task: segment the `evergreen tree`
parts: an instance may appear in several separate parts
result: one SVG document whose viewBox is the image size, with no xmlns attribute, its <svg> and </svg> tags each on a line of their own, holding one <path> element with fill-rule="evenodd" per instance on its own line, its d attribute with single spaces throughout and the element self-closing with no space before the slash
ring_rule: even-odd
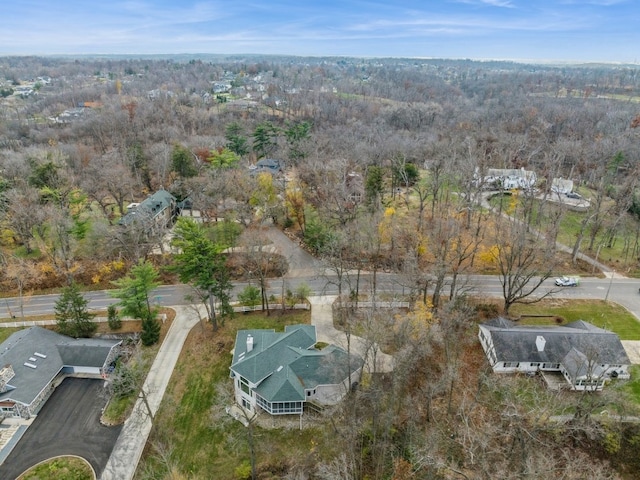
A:
<svg viewBox="0 0 640 480">
<path fill-rule="evenodd" d="M 87 308 L 88 302 L 82 295 L 77 284 L 73 281 L 71 284 L 63 288 L 62 292 L 54 307 L 57 326 L 59 333 L 77 338 L 80 337 L 91 337 L 98 327 L 92 320 L 95 316 L 89 312 Z"/>
<path fill-rule="evenodd" d="M 278 136 L 280 132 L 278 128 L 270 122 L 266 121 L 257 125 L 253 134 L 253 149 L 256 154 L 258 159 L 263 158 L 274 152 L 277 147 Z"/>
<path fill-rule="evenodd" d="M 242 128 L 239 123 L 233 122 L 227 126 L 225 136 L 227 142 L 225 147 L 240 157 L 247 155 L 250 150 L 248 143 L 248 139 L 242 134 Z"/>
<path fill-rule="evenodd" d="M 145 261 L 140 261 L 137 265 L 132 268 L 129 276 L 125 277 L 113 282 L 118 288 L 110 293 L 111 296 L 120 300 L 116 305 L 121 306 L 121 311 L 124 315 L 144 320 L 147 319 L 155 318 L 155 310 L 151 306 L 149 295 L 152 290 L 159 286 L 158 276 L 158 272 L 152 264 Z"/>
<path fill-rule="evenodd" d="M 306 121 L 299 122 L 287 122 L 284 132 L 289 148 L 289 158 L 294 161 L 294 162 L 305 158 L 307 154 L 302 147 L 303 142 L 310 138 L 311 123 Z"/>
<path fill-rule="evenodd" d="M 173 146 L 171 157 L 172 163 L 171 170 L 183 178 L 188 178 L 196 176 L 198 173 L 197 165 L 193 154 L 184 146 L 177 144 Z"/>
<path fill-rule="evenodd" d="M 140 337 L 141 341 L 144 346 L 149 346 L 154 344 L 158 342 L 160 338 L 161 326 L 157 319 L 154 317 L 149 318 L 142 319 L 142 331 Z"/>
<path fill-rule="evenodd" d="M 107 313 L 108 319 L 107 317 L 109 328 L 112 330 L 117 330 L 121 328 L 122 322 L 115 305 L 109 305 L 107 308 Z"/>
<path fill-rule="evenodd" d="M 379 208 L 383 190 L 384 176 L 382 168 L 375 166 L 368 166 L 365 184 L 365 191 L 367 203 L 373 210 L 377 210 Z"/>
<path fill-rule="evenodd" d="M 230 302 L 232 286 L 226 262 L 226 257 L 221 253 L 228 245 L 214 243 L 208 238 L 202 225 L 184 217 L 179 219 L 174 230 L 175 235 L 174 243 L 181 251 L 174 256 L 174 264 L 171 269 L 178 274 L 181 282 L 190 284 L 198 297 L 207 309 L 210 320 L 215 330 L 218 326 L 214 299 L 219 303 L 219 313 L 223 322 L 225 318 L 233 314 L 233 309 Z"/>
</svg>

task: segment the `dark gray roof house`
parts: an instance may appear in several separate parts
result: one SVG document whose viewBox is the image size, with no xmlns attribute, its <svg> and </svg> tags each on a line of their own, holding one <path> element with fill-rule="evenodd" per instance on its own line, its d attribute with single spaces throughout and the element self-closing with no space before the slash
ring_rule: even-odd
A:
<svg viewBox="0 0 640 480">
<path fill-rule="evenodd" d="M 176 198 L 167 191 L 162 189 L 151 195 L 129 211 L 120 219 L 119 224 L 126 226 L 136 222 L 152 225 L 166 226 L 171 221 L 175 214 L 176 204 Z"/>
<path fill-rule="evenodd" d="M 281 172 L 282 168 L 281 164 L 279 160 L 275 159 L 264 158 L 258 161 L 255 166 L 250 166 L 250 174 L 254 175 L 266 172 L 275 175 Z"/>
<path fill-rule="evenodd" d="M 600 389 L 610 378 L 629 378 L 628 368 L 630 364 L 629 358 L 618 336 L 614 333 L 581 320 L 561 326 L 539 326 L 521 325 L 503 318 L 497 318 L 479 325 L 479 338 L 489 362 L 495 372 L 560 372 L 573 390 Z"/>
<path fill-rule="evenodd" d="M 294 325 L 286 327 L 282 333 L 271 330 L 243 330 L 237 332 L 231 368 L 231 376 L 234 380 L 237 403 L 251 413 L 256 412 L 257 407 L 273 415 L 286 414 L 302 414 L 304 402 L 313 402 L 319 405 L 330 405 L 338 402 L 358 378 L 363 362 L 361 358 L 348 353 L 339 347 L 331 345 L 321 349 L 316 349 L 316 333 L 314 325 Z"/>
<path fill-rule="evenodd" d="M 31 327 L 13 334 L 0 345 L 0 416 L 17 416 L 27 418 L 37 413 L 53 390 L 54 381 L 61 375 L 70 374 L 81 374 L 91 376 L 98 376 L 106 374 L 108 367 L 116 358 L 119 352 L 120 340 L 90 339 L 74 339 L 40 327 Z"/>
</svg>

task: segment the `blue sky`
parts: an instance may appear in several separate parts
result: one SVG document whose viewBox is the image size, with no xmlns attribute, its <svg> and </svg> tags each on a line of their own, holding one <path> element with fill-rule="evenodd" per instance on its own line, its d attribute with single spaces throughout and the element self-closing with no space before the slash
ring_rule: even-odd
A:
<svg viewBox="0 0 640 480">
<path fill-rule="evenodd" d="M 396 0 L 384 2 L 373 0 L 269 0 L 215 0 L 211 1 L 175 0 L 11 0 L 3 3 L 0 16 L 0 55 L 91 54 L 253 53 L 322 56 L 467 58 L 476 59 L 505 59 L 525 61 L 565 61 L 640 62 L 640 0 Z"/>
</svg>

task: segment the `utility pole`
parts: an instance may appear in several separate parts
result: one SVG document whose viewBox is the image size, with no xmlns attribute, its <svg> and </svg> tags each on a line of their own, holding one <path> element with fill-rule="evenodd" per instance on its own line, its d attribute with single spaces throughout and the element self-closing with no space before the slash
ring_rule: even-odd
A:
<svg viewBox="0 0 640 480">
<path fill-rule="evenodd" d="M 608 301 L 608 297 L 610 292 L 613 280 L 615 274 L 615 270 L 612 270 L 610 280 L 605 297 L 604 301 L 606 302 Z"/>
</svg>

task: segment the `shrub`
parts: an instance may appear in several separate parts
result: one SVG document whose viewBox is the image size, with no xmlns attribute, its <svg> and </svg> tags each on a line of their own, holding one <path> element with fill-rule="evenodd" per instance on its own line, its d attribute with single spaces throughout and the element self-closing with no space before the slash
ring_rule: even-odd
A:
<svg viewBox="0 0 640 480">
<path fill-rule="evenodd" d="M 302 282 L 296 289 L 295 294 L 296 299 L 299 301 L 304 301 L 310 296 L 312 292 L 310 287 L 306 282 Z"/>
<path fill-rule="evenodd" d="M 244 462 L 237 466 L 234 473 L 236 478 L 239 480 L 247 480 L 251 478 L 252 474 L 252 469 L 250 464 L 248 461 L 244 461 Z"/>
<path fill-rule="evenodd" d="M 483 318 L 494 318 L 499 316 L 499 310 L 497 304 L 487 303 L 482 303 L 476 306 L 476 310 L 479 315 Z"/>
<path fill-rule="evenodd" d="M 142 320 L 142 331 L 140 337 L 141 341 L 144 346 L 150 346 L 158 342 L 160 337 L 161 328 L 160 324 L 155 317 L 150 317 Z"/>
<path fill-rule="evenodd" d="M 122 321 L 118 313 L 115 305 L 109 305 L 107 308 L 107 315 L 108 325 L 111 330 L 119 330 L 122 326 Z"/>
<path fill-rule="evenodd" d="M 259 288 L 255 286 L 248 285 L 237 295 L 238 299 L 243 305 L 248 306 L 255 306 L 261 304 L 261 293 Z"/>
</svg>

